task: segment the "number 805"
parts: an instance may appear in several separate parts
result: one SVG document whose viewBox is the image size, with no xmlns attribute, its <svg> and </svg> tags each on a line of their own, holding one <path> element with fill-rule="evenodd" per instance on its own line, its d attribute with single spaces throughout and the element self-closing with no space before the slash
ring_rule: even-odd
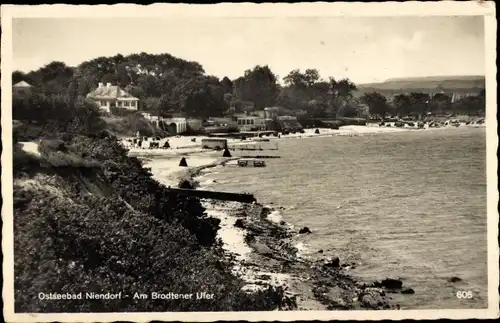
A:
<svg viewBox="0 0 500 323">
<path fill-rule="evenodd" d="M 457 291 L 456 293 L 456 297 L 460 299 L 471 299 L 473 296 L 472 291 Z"/>
</svg>

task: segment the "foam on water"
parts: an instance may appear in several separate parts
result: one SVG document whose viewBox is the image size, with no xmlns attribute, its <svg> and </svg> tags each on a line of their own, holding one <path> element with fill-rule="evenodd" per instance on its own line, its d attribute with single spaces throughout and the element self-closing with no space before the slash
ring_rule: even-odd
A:
<svg viewBox="0 0 500 323">
<path fill-rule="evenodd" d="M 208 216 L 216 218 L 220 220 L 220 227 L 217 234 L 223 241 L 223 248 L 229 252 L 235 255 L 236 259 L 241 260 L 247 259 L 248 255 L 252 250 L 245 242 L 245 235 L 244 230 L 234 227 L 234 217 L 228 216 L 228 214 L 222 211 L 218 210 L 207 203 L 202 203 L 207 210 L 206 212 Z"/>
<path fill-rule="evenodd" d="M 273 210 L 268 214 L 267 218 L 271 221 L 279 224 L 282 220 L 283 222 L 283 217 L 280 211 L 276 210 Z"/>
<path fill-rule="evenodd" d="M 306 255 L 309 250 L 309 249 L 304 242 L 297 242 L 294 247 L 298 250 L 297 255 L 297 256 L 302 257 Z"/>
</svg>

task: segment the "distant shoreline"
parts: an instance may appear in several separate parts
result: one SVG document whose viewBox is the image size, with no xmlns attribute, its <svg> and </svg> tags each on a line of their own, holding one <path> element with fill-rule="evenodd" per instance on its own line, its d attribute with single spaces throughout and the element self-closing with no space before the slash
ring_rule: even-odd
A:
<svg viewBox="0 0 500 323">
<path fill-rule="evenodd" d="M 325 137 L 338 136 L 353 136 L 412 131 L 443 130 L 452 129 L 475 128 L 485 128 L 486 124 L 474 124 L 468 125 L 462 124 L 458 127 L 448 125 L 440 127 L 419 129 L 415 127 L 395 127 L 393 122 L 386 122 L 391 125 L 390 127 L 382 126 L 375 122 L 370 123 L 365 126 L 343 126 L 339 129 L 321 128 L 317 128 L 305 129 L 303 133 L 297 133 L 285 135 L 281 135 L 277 137 L 271 135 L 262 137 L 270 141 L 255 141 L 256 137 L 245 140 L 240 140 L 232 138 L 228 138 L 228 148 L 231 150 L 243 145 L 269 145 L 270 142 L 288 139 Z M 170 144 L 170 148 L 163 149 L 157 148 L 152 149 L 132 148 L 129 149 L 129 156 L 144 158 L 160 157 L 165 158 L 180 156 L 186 156 L 203 153 L 211 154 L 218 154 L 215 150 L 201 149 L 201 140 L 207 138 L 213 138 L 208 136 L 196 135 L 194 136 L 180 136 L 168 138 Z M 314 133 L 317 129 L 319 134 Z"/>
</svg>

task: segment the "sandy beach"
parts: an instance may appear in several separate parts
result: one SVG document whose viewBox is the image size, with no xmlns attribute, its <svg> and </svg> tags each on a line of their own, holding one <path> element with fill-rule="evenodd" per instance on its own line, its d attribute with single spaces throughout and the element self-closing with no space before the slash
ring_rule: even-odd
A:
<svg viewBox="0 0 500 323">
<path fill-rule="evenodd" d="M 338 129 L 322 128 L 304 129 L 304 133 L 291 133 L 277 137 L 270 135 L 262 138 L 270 141 L 259 141 L 260 138 L 254 137 L 243 140 L 239 139 L 227 138 L 228 146 L 229 149 L 237 149 L 254 147 L 260 145 L 265 149 L 272 148 L 277 144 L 271 142 L 289 139 L 317 137 L 332 136 L 352 136 L 369 135 L 383 133 L 389 133 L 407 131 L 439 130 L 454 129 L 455 127 L 451 125 L 444 126 L 437 128 L 429 128 L 427 123 L 423 129 L 420 129 L 406 125 L 403 127 L 396 127 L 394 122 L 385 122 L 386 126 L 381 126 L 377 123 L 369 123 L 365 126 L 359 126 L 355 125 L 349 126 L 343 126 Z M 145 157 L 162 156 L 168 156 L 172 157 L 204 152 L 201 146 L 201 140 L 212 138 L 207 136 L 176 136 L 168 139 L 171 148 L 167 149 L 158 149 L 160 148 L 151 149 L 131 148 L 128 153 L 132 156 L 141 156 Z M 472 124 L 460 123 L 460 127 L 485 127 L 485 124 Z M 319 134 L 315 132 L 318 130 Z"/>
</svg>

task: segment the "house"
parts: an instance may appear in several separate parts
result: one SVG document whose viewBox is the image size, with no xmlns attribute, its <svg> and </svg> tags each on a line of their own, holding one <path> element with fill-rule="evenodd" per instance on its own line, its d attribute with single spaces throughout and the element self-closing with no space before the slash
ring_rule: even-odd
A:
<svg viewBox="0 0 500 323">
<path fill-rule="evenodd" d="M 227 117 L 210 117 L 208 121 L 211 121 L 214 126 L 227 127 L 237 127 L 236 120 L 235 118 Z"/>
<path fill-rule="evenodd" d="M 104 84 L 100 82 L 97 87 L 94 91 L 87 94 L 87 98 L 91 100 L 99 106 L 99 108 L 109 112 L 111 107 L 115 107 L 130 110 L 138 110 L 139 99 L 134 97 L 130 94 L 116 85 L 115 86 L 108 82 L 104 86 Z"/>
<path fill-rule="evenodd" d="M 293 131 L 299 131 L 303 129 L 302 125 L 298 122 L 298 120 L 296 116 L 287 115 L 285 116 L 278 116 L 277 119 L 278 124 L 282 131 L 284 130 Z"/>
<path fill-rule="evenodd" d="M 238 127 L 240 131 L 257 131 L 266 130 L 266 123 L 264 118 L 256 116 L 246 115 L 239 115 L 241 116 L 236 116 L 237 124 Z"/>
<path fill-rule="evenodd" d="M 28 83 L 24 81 L 21 81 L 13 85 L 13 92 L 20 93 L 30 93 L 33 88 L 33 86 Z"/>
</svg>

